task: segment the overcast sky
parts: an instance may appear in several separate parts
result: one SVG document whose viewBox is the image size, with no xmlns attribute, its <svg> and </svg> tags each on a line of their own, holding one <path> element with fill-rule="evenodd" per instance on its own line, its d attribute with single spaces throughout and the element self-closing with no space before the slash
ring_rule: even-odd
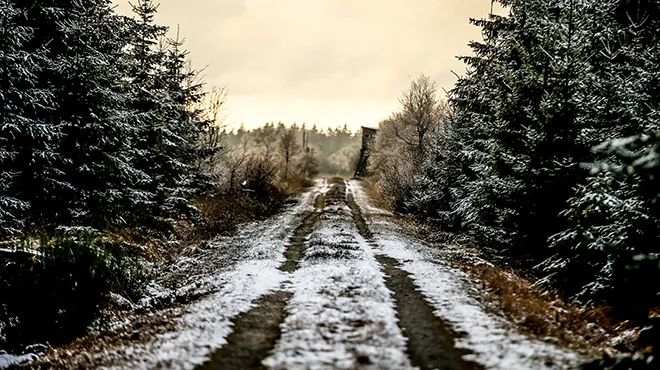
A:
<svg viewBox="0 0 660 370">
<path fill-rule="evenodd" d="M 453 86 L 456 77 L 450 72 L 464 73 L 465 67 L 454 56 L 469 54 L 468 41 L 481 38 L 479 29 L 469 24 L 468 19 L 485 17 L 490 10 L 490 0 L 162 0 L 157 21 L 174 29 L 179 25 L 196 68 L 208 66 L 205 73 L 208 85 L 226 86 L 229 90 L 228 105 L 229 121 L 237 124 L 243 122 L 249 127 L 271 121 L 315 123 L 320 126 L 347 124 L 354 129 L 361 125 L 374 126 L 398 107 L 398 96 L 416 73 L 425 73 L 435 79 L 440 86 L 448 90 Z M 123 14 L 129 11 L 128 0 L 114 0 Z"/>
</svg>

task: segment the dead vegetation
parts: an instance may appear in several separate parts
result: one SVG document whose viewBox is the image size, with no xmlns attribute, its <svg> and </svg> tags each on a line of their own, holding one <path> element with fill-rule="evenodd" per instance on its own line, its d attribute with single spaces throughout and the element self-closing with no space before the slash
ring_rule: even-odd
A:
<svg viewBox="0 0 660 370">
<path fill-rule="evenodd" d="M 567 303 L 555 294 L 535 288 L 531 280 L 514 271 L 487 264 L 477 265 L 464 263 L 460 266 L 470 274 L 471 280 L 480 284 L 483 288 L 482 301 L 503 314 L 527 333 L 544 340 L 553 342 L 578 351 L 586 355 L 597 355 L 604 352 L 612 355 L 618 352 L 627 353 L 643 349 L 635 340 L 639 332 L 639 328 L 629 321 L 618 321 L 612 315 L 612 310 L 608 307 L 593 307 Z"/>
<path fill-rule="evenodd" d="M 55 368 L 63 369 L 88 368 L 94 368 L 112 366 L 114 359 L 107 355 L 109 350 L 138 343 L 145 343 L 156 336 L 175 330 L 175 321 L 183 312 L 180 306 L 143 314 L 138 314 L 134 312 L 115 312 L 116 320 L 125 322 L 125 324 L 117 326 L 111 329 L 85 335 L 68 344 L 55 348 L 49 346 L 38 360 L 29 364 L 30 368 L 40 369 Z"/>
<path fill-rule="evenodd" d="M 380 192 L 377 184 L 370 179 L 366 179 L 362 181 L 363 188 L 372 201 L 374 206 L 378 208 L 392 212 L 394 211 L 393 204 L 382 196 Z"/>
<path fill-rule="evenodd" d="M 638 340 L 641 329 L 640 325 L 630 321 L 617 319 L 610 307 L 596 306 L 567 302 L 556 293 L 534 286 L 535 278 L 526 276 L 522 272 L 492 264 L 484 260 L 484 256 L 474 249 L 465 248 L 465 253 L 462 258 L 458 256 L 462 247 L 451 246 L 454 265 L 468 273 L 471 281 L 481 288 L 475 296 L 486 308 L 507 318 L 523 332 L 544 341 L 558 344 L 576 351 L 588 357 L 606 354 L 612 356 L 619 354 L 651 350 L 648 346 Z M 448 247 L 435 245 L 439 248 Z"/>
</svg>

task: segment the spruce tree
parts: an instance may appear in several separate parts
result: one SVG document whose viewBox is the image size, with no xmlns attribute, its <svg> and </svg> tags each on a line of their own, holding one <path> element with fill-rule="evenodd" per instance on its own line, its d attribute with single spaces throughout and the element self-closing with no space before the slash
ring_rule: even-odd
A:
<svg viewBox="0 0 660 370">
<path fill-rule="evenodd" d="M 141 0 L 132 6 L 135 17 L 128 20 L 128 30 L 127 34 L 129 48 L 125 56 L 125 90 L 127 94 L 127 107 L 132 115 L 131 123 L 137 132 L 135 144 L 136 155 L 132 158 L 136 168 L 148 175 L 146 180 L 136 185 L 143 191 L 142 202 L 137 205 L 134 215 L 140 218 L 142 222 L 153 222 L 150 218 L 159 215 L 159 207 L 165 197 L 159 190 L 160 178 L 156 161 L 158 148 L 163 139 L 161 132 L 162 127 L 167 125 L 166 111 L 165 74 L 163 66 L 166 51 L 159 47 L 159 42 L 164 38 L 168 28 L 155 24 L 154 19 L 158 9 L 158 5 L 149 0 Z"/>
<path fill-rule="evenodd" d="M 586 185 L 581 185 L 563 215 L 571 226 L 551 238 L 554 256 L 541 265 L 547 274 L 546 281 L 554 283 L 568 295 L 588 301 L 606 302 L 619 307 L 628 307 L 638 315 L 645 315 L 644 311 L 658 292 L 657 285 L 644 283 L 635 259 L 641 256 L 651 256 L 658 252 L 659 234 L 656 184 L 652 178 L 639 173 L 653 168 L 653 142 L 647 144 L 659 129 L 657 109 L 658 89 L 657 55 L 659 9 L 648 2 L 641 13 L 636 4 L 609 1 L 588 3 L 583 26 L 593 35 L 589 49 L 593 51 L 590 60 L 591 67 L 586 79 L 589 89 L 585 89 L 580 100 L 585 104 L 581 119 L 583 127 L 579 139 L 586 146 L 594 146 L 604 141 L 585 164 L 598 174 L 587 180 Z M 635 19 L 644 13 L 644 22 L 638 24 Z M 627 137 L 638 133 L 651 134 L 644 136 Z M 625 139 L 611 140 L 617 136 Z"/>
<path fill-rule="evenodd" d="M 46 61 L 42 49 L 29 49 L 28 44 L 32 41 L 34 30 L 25 24 L 27 14 L 8 0 L 1 0 L 0 5 L 0 235 L 17 233 L 23 230 L 23 219 L 28 216 L 27 212 L 33 200 L 30 189 L 46 187 L 53 179 L 53 163 L 56 159 L 54 144 L 58 137 L 58 127 L 42 119 L 52 111 L 52 97 L 48 88 L 40 88 L 37 82 L 38 74 Z"/>
<path fill-rule="evenodd" d="M 581 58 L 582 45 L 585 35 L 577 31 L 577 1 L 561 1 L 506 1 L 502 3 L 510 12 L 508 17 L 492 16 L 490 20 L 474 22 L 484 29 L 485 42 L 471 44 L 476 56 L 464 59 L 474 69 L 466 78 L 459 82 L 451 97 L 461 125 L 469 127 L 464 140 L 472 153 L 473 163 L 467 167 L 475 173 L 463 183 L 463 193 L 468 195 L 469 205 L 461 208 L 466 210 L 469 231 L 479 243 L 496 250 L 499 255 L 516 256 L 517 262 L 529 267 L 546 254 L 546 238 L 562 228 L 563 224 L 557 222 L 557 216 L 572 193 L 572 188 L 582 173 L 578 166 L 579 160 L 585 151 L 575 141 L 577 131 L 577 105 L 575 100 L 578 78 L 585 66 Z"/>
<path fill-rule="evenodd" d="M 57 149 L 60 159 L 54 166 L 55 179 L 44 186 L 33 189 L 33 212 L 51 224 L 76 224 L 102 228 L 124 222 L 127 213 L 141 195 L 134 187 L 145 175 L 135 170 L 131 164 L 136 131 L 129 123 L 125 95 L 122 89 L 121 57 L 126 44 L 122 35 L 125 28 L 123 18 L 114 14 L 109 0 L 87 0 L 73 1 L 47 0 L 39 1 L 16 2 L 28 14 L 25 24 L 35 29 L 35 35 L 30 44 L 32 50 L 44 49 L 50 62 L 43 67 L 38 76 L 39 87 L 52 86 L 56 108 L 44 118 L 53 125 L 59 127 L 61 136 L 57 143 Z"/>
<path fill-rule="evenodd" d="M 124 43 L 120 36 L 121 18 L 112 13 L 109 1 L 98 0 L 78 3 L 67 9 L 69 19 L 61 23 L 61 30 L 67 42 L 68 52 L 63 55 L 55 69 L 57 74 L 66 81 L 58 93 L 60 108 L 58 112 L 63 124 L 63 138 L 60 151 L 67 160 L 65 168 L 66 177 L 76 193 L 63 194 L 62 199 L 68 202 L 74 221 L 96 227 L 121 224 L 134 206 L 142 200 L 142 192 L 134 185 L 146 180 L 145 173 L 135 169 L 132 162 L 136 137 L 139 131 L 132 125 L 127 112 L 127 100 L 122 88 L 120 65 Z"/>
<path fill-rule="evenodd" d="M 188 215 L 194 214 L 194 210 L 188 203 L 188 197 L 208 189 L 212 175 L 200 172 L 198 166 L 204 153 L 196 146 L 200 135 L 209 124 L 203 117 L 199 104 L 204 95 L 201 83 L 197 80 L 198 72 L 191 68 L 187 58 L 189 53 L 182 48 L 185 41 L 181 39 L 178 32 L 176 38 L 167 40 L 166 48 L 162 49 L 165 53 L 162 66 L 163 76 L 162 114 L 163 124 L 158 127 L 158 143 L 150 148 L 154 169 L 154 175 L 159 187 L 159 193 L 163 195 L 162 210 L 168 213 L 180 213 Z"/>
</svg>

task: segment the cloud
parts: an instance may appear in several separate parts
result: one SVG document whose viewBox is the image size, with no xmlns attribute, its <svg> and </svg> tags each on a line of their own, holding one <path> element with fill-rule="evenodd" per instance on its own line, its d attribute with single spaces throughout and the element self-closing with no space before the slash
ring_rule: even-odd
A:
<svg viewBox="0 0 660 370">
<path fill-rule="evenodd" d="M 245 122 L 250 125 L 279 120 L 316 123 L 323 125 L 348 123 L 352 127 L 375 124 L 397 107 L 397 98 L 415 74 L 422 72 L 435 78 L 441 87 L 450 89 L 456 80 L 451 70 L 461 73 L 465 68 L 454 56 L 469 54 L 468 41 L 480 38 L 480 30 L 467 22 L 470 17 L 485 17 L 490 9 L 490 0 L 185 0 L 163 0 L 158 21 L 174 27 L 179 23 L 195 65 L 199 68 L 209 65 L 205 72 L 208 83 L 229 87 L 230 121 Z M 124 13 L 128 8 L 123 0 L 116 0 Z"/>
</svg>

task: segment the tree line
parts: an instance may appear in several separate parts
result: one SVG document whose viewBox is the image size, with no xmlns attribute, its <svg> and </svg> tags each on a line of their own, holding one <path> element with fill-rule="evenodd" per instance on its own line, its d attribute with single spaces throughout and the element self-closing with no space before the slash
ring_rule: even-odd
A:
<svg viewBox="0 0 660 370">
<path fill-rule="evenodd" d="M 272 153 L 277 152 L 282 155 L 287 147 L 291 146 L 297 160 L 297 166 L 312 174 L 322 173 L 336 175 L 352 175 L 355 170 L 355 165 L 361 143 L 361 137 L 359 132 L 355 133 L 349 130 L 347 125 L 319 129 L 316 125 L 309 126 L 305 124 L 299 125 L 294 122 L 288 127 L 282 122 L 268 122 L 262 126 L 246 129 L 243 124 L 237 129 L 225 130 L 227 148 L 232 151 L 234 156 L 243 156 L 247 153 Z M 296 139 L 289 145 L 282 146 L 282 140 L 286 133 Z M 304 158 L 303 151 L 308 154 L 310 158 Z"/>
<path fill-rule="evenodd" d="M 651 308 L 660 305 L 660 110 L 660 2 L 648 0 L 496 0 L 509 15 L 490 14 L 487 19 L 474 19 L 470 22 L 482 29 L 483 40 L 471 42 L 472 55 L 459 57 L 468 67 L 449 94 L 446 105 L 438 96 L 436 84 L 426 76 L 418 76 L 400 99 L 402 108 L 381 123 L 380 152 L 373 157 L 371 169 L 378 175 L 382 191 L 399 212 L 417 215 L 435 225 L 437 239 L 479 246 L 492 258 L 535 274 L 541 283 L 581 302 L 611 305 L 620 315 L 645 320 Z"/>
<path fill-rule="evenodd" d="M 218 150 L 204 139 L 214 123 L 200 106 L 205 98 L 199 73 L 190 66 L 189 56 L 179 36 L 167 37 L 168 28 L 153 22 L 158 6 L 150 0 L 137 0 L 133 6 L 133 18 L 116 14 L 110 0 L 30 0 L 26 1 L 2 0 L 0 4 L 0 169 L 0 233 L 6 236 L 72 226 L 101 230 L 130 226 L 158 227 L 166 218 L 183 216 L 193 212 L 188 199 L 208 186 L 211 179 L 204 162 Z"/>
</svg>

